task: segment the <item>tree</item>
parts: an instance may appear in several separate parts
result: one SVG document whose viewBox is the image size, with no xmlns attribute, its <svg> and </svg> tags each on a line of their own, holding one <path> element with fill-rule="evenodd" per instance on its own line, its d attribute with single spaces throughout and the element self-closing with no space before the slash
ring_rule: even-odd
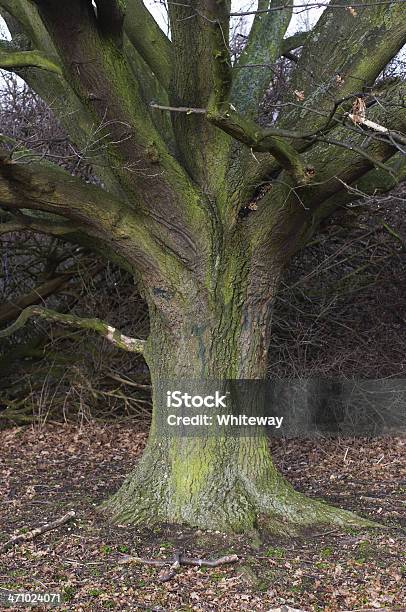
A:
<svg viewBox="0 0 406 612">
<path fill-rule="evenodd" d="M 0 6 L 14 40 L 2 43 L 0 65 L 19 74 L 55 111 L 76 145 L 91 162 L 102 184 L 91 186 L 4 138 L 0 169 L 0 204 L 9 216 L 0 232 L 19 226 L 59 236 L 90 247 L 133 272 L 149 308 L 151 327 L 147 342 L 129 338 L 98 319 L 88 320 L 31 307 L 3 335 L 10 334 L 30 316 L 46 316 L 97 331 L 125 350 L 143 352 L 156 394 L 161 379 L 262 379 L 266 373 L 272 306 L 282 271 L 292 256 L 309 240 L 322 220 L 358 194 L 389 191 L 406 173 L 399 153 L 405 142 L 405 83 L 400 77 L 378 78 L 406 41 L 406 25 L 402 3 L 367 1 L 355 9 L 338 0 L 328 6 L 311 33 L 285 38 L 293 8 L 280 1 L 260 2 L 245 46 L 235 65 L 231 62 L 228 42 L 231 5 L 226 1 L 194 0 L 168 4 L 172 40 L 164 35 L 140 0 L 69 0 L 0 0 Z M 265 437 L 170 438 L 160 433 L 159 405 L 155 405 L 148 445 L 138 465 L 106 507 L 115 520 L 142 523 L 168 521 L 226 530 L 250 530 L 261 519 L 271 530 L 283 532 L 314 523 L 364 523 L 354 515 L 307 498 L 293 490 L 273 466 Z M 273 123 L 263 126 L 258 120 L 258 110 L 269 84 L 273 64 L 284 54 L 294 61 L 289 86 L 276 106 Z"/>
</svg>

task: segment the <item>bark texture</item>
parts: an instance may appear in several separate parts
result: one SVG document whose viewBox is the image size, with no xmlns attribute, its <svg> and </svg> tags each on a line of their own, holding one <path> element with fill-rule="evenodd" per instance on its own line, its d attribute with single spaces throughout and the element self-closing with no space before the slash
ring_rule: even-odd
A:
<svg viewBox="0 0 406 612">
<path fill-rule="evenodd" d="M 153 422 L 147 447 L 142 458 L 120 489 L 104 506 L 116 522 L 144 525 L 158 522 L 183 523 L 207 529 L 240 532 L 261 528 L 280 534 L 292 534 L 305 526 L 323 524 L 366 526 L 372 524 L 346 511 L 334 508 L 296 492 L 274 467 L 265 435 L 246 437 L 233 437 L 220 429 L 206 437 L 183 437 L 171 434 L 163 424 L 169 411 L 161 402 L 155 401 Z M 147 358 L 151 373 L 155 397 L 159 396 L 158 388 L 166 380 L 181 381 L 199 376 L 214 379 L 220 377 L 263 378 L 266 361 L 261 350 L 268 327 L 266 317 L 262 320 L 254 319 L 245 330 L 244 316 L 227 317 L 223 320 L 207 319 L 207 311 L 203 310 L 206 316 L 197 326 L 195 321 L 185 326 L 172 325 L 170 330 L 164 330 L 160 319 L 153 321 L 155 341 L 148 346 Z M 207 389 L 213 391 L 213 385 Z"/>
</svg>

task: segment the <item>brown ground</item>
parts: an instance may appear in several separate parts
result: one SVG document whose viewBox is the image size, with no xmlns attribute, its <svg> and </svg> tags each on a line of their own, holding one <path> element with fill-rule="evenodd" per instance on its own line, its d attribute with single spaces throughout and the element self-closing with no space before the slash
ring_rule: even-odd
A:
<svg viewBox="0 0 406 612">
<path fill-rule="evenodd" d="M 60 591 L 66 598 L 63 610 L 175 610 L 179 611 L 226 610 L 266 611 L 284 605 L 311 611 L 362 610 L 369 609 L 406 610 L 406 481 L 406 439 L 394 438 L 367 440 L 302 441 L 272 442 L 277 463 L 298 489 L 380 521 L 388 527 L 371 531 L 316 530 L 301 537 L 285 539 L 272 537 L 235 536 L 164 526 L 151 530 L 109 525 L 96 511 L 97 504 L 117 488 L 140 454 L 146 435 L 126 425 L 104 426 L 92 424 L 81 427 L 57 424 L 36 428 L 17 428 L 0 432 L 0 544 L 16 533 L 20 533 L 59 517 L 72 508 L 78 513 L 75 520 L 28 543 L 17 546 L 0 557 L 0 588 L 13 590 Z M 159 569 L 131 564 L 121 565 L 117 562 L 126 554 L 163 559 L 171 556 L 177 550 L 194 557 L 211 558 L 236 552 L 240 559 L 239 564 L 212 569 L 184 568 L 169 582 L 159 583 Z"/>
</svg>

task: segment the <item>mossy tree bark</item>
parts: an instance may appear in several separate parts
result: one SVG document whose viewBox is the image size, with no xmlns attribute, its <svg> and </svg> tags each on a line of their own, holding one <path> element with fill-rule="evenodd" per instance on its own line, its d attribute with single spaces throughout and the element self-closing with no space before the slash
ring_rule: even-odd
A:
<svg viewBox="0 0 406 612">
<path fill-rule="evenodd" d="M 1 45 L 1 65 L 23 77 L 53 108 L 76 145 L 93 165 L 101 186 L 87 185 L 0 135 L 0 205 L 5 212 L 0 235 L 18 228 L 48 233 L 89 247 L 132 272 L 150 308 L 151 332 L 144 351 L 155 387 L 162 379 L 253 379 L 265 377 L 272 305 L 281 271 L 327 216 L 352 197 L 388 190 L 405 176 L 405 163 L 398 159 L 406 128 L 405 83 L 400 79 L 376 82 L 381 72 L 406 41 L 406 27 L 401 4 L 366 1 L 355 17 L 340 0 L 327 8 L 312 32 L 294 42 L 283 40 L 291 17 L 291 7 L 278 0 L 258 3 L 261 10 L 272 9 L 267 18 L 257 17 L 240 61 L 233 67 L 228 48 L 230 1 L 192 0 L 183 4 L 169 3 L 171 41 L 163 34 L 140 0 L 0 0 L 0 8 L 14 39 Z M 170 520 L 213 528 L 248 530 L 263 516 L 276 531 L 314 522 L 355 522 L 355 517 L 297 495 L 273 468 L 265 438 L 165 439 L 155 414 L 147 449 L 135 472 L 107 505 L 116 519 L 136 521 Z M 257 107 L 272 77 L 261 71 L 295 45 L 304 45 L 277 121 L 265 129 L 256 122 Z M 365 100 L 368 123 L 362 114 L 350 121 L 349 112 L 359 99 Z M 93 321 L 93 328 L 113 333 L 103 322 Z"/>
<path fill-rule="evenodd" d="M 191 379 L 199 379 L 199 391 L 207 378 L 209 394 L 214 392 L 213 380 L 228 378 L 263 378 L 266 370 L 271 300 L 255 305 L 254 316 L 250 312 L 239 279 L 233 279 L 234 290 L 227 305 L 217 303 L 214 311 L 202 296 L 196 296 L 196 303 L 188 305 L 191 311 L 179 312 L 174 320 L 169 321 L 152 306 L 152 333 L 144 354 L 150 367 L 154 398 L 153 417 L 148 443 L 143 455 L 118 492 L 102 506 L 116 522 L 146 525 L 162 522 L 186 524 L 206 529 L 239 532 L 251 531 L 258 528 L 282 535 L 292 534 L 305 526 L 323 524 L 366 526 L 371 524 L 347 511 L 332 507 L 296 492 L 277 470 L 273 463 L 266 434 L 258 432 L 248 437 L 228 435 L 220 426 L 213 431 L 190 436 L 169 432 L 165 422 L 170 412 L 163 402 L 162 383 L 166 390 L 171 382 L 184 390 Z M 274 279 L 270 279 L 268 298 L 273 295 Z"/>
</svg>

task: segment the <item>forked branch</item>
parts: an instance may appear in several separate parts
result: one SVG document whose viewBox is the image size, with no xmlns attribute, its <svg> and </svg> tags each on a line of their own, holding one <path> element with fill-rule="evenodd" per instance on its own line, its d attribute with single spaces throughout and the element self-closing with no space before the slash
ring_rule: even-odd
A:
<svg viewBox="0 0 406 612">
<path fill-rule="evenodd" d="M 256 152 L 268 152 L 272 154 L 280 165 L 283 168 L 291 175 L 296 185 L 301 185 L 309 182 L 310 176 L 306 171 L 299 154 L 290 143 L 281 136 L 278 129 L 274 130 L 264 130 L 253 121 L 240 115 L 229 105 L 217 106 L 215 103 L 207 112 L 207 116 L 208 120 L 221 129 Z"/>
<path fill-rule="evenodd" d="M 30 318 L 37 317 L 65 324 L 72 327 L 94 331 L 116 346 L 128 352 L 142 354 L 144 350 L 145 342 L 144 340 L 128 337 L 115 328 L 97 318 L 84 318 L 69 314 L 63 314 L 53 310 L 37 306 L 33 306 L 23 310 L 17 320 L 10 326 L 0 332 L 0 338 L 8 337 L 24 326 Z"/>
<path fill-rule="evenodd" d="M 231 99 L 239 111 L 249 116 L 256 117 L 262 99 L 270 82 L 269 70 L 263 67 L 272 65 L 282 53 L 283 38 L 290 23 L 293 7 L 284 0 L 259 0 L 257 8 L 280 8 L 280 11 L 256 15 L 245 47 L 235 67 L 240 68 L 251 66 L 249 70 L 239 70 L 233 84 Z"/>
</svg>

